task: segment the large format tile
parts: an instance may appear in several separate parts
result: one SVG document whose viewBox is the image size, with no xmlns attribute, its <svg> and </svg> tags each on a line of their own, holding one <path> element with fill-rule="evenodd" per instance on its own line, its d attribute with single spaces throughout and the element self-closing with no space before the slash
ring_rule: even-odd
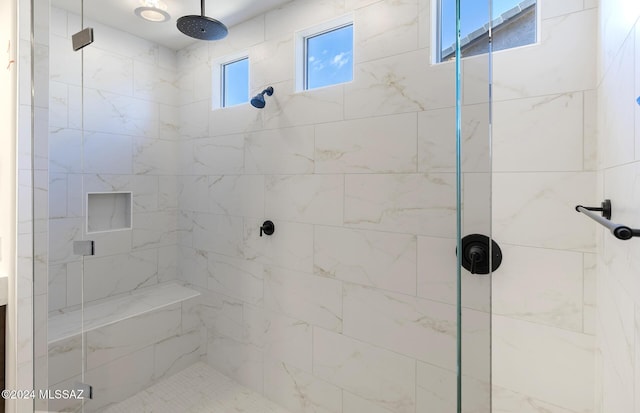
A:
<svg viewBox="0 0 640 413">
<path fill-rule="evenodd" d="M 497 52 L 493 55 L 493 96 L 495 101 L 563 93 L 594 88 L 596 80 L 596 61 L 593 44 L 595 44 L 597 12 L 595 8 L 557 17 L 542 20 L 540 30 L 542 40 L 538 44 Z M 565 53 L 569 47 L 572 53 Z"/>
<path fill-rule="evenodd" d="M 314 172 L 314 128 L 310 126 L 268 130 L 246 134 L 244 159 L 245 163 L 245 172 L 249 174 L 308 174 Z"/>
<path fill-rule="evenodd" d="M 374 402 L 361 397 L 351 393 L 343 390 L 343 413 L 358 413 L 362 412 L 375 413 L 393 413 L 393 410 L 390 410 Z"/>
<path fill-rule="evenodd" d="M 503 261 L 500 269 L 492 275 L 492 312 L 497 314 L 580 332 L 583 326 L 583 253 L 506 245 L 502 245 Z"/>
<path fill-rule="evenodd" d="M 370 229 L 435 236 L 452 236 L 455 230 L 455 178 L 453 174 L 400 174 L 346 175 L 345 180 L 345 202 L 344 221 L 349 226 Z"/>
<path fill-rule="evenodd" d="M 415 114 L 404 114 L 393 116 L 381 117 L 322 124 L 316 126 L 315 139 L 315 173 L 362 173 L 375 172 L 379 173 L 408 172 L 416 172 L 416 151 L 417 123 Z"/>
<path fill-rule="evenodd" d="M 593 404 L 594 337 L 586 335 L 500 316 L 494 315 L 492 320 L 493 334 L 492 353 L 500 356 L 493 358 L 493 383 L 501 387 L 524 394 L 548 403 L 576 412 L 589 411 Z M 570 387 L 565 384 L 572 383 Z"/>
<path fill-rule="evenodd" d="M 242 241 L 243 222 L 242 218 L 237 217 L 200 213 L 196 213 L 193 218 L 193 244 L 195 248 L 226 255 L 239 257 L 243 254 Z"/>
<path fill-rule="evenodd" d="M 85 260 L 84 267 L 84 301 L 90 301 L 115 295 L 158 283 L 157 276 L 157 250 L 152 250 L 141 251 L 104 257 L 98 257 Z"/>
<path fill-rule="evenodd" d="M 87 352 L 86 357 L 87 369 L 92 369 L 164 340 L 175 335 L 180 332 L 181 312 L 180 303 L 135 317 L 126 319 L 110 325 L 90 331 L 86 333 Z"/>
<path fill-rule="evenodd" d="M 224 337 L 214 337 L 209 339 L 207 347 L 207 360 L 209 364 L 222 373 L 236 380 L 240 383 L 259 393 L 263 393 L 263 354 L 261 349 L 255 345 Z"/>
<path fill-rule="evenodd" d="M 342 331 L 342 287 L 339 281 L 275 267 L 267 266 L 264 273 L 264 304 L 266 308 L 286 314 L 304 321 L 312 325 L 316 325 L 334 331 Z"/>
<path fill-rule="evenodd" d="M 197 139 L 193 141 L 193 154 L 191 158 L 187 158 L 187 163 L 191 159 L 193 172 L 197 174 L 219 175 L 224 174 L 238 174 L 243 172 L 244 164 L 244 135 L 229 135 L 212 138 Z"/>
<path fill-rule="evenodd" d="M 412 295 L 416 293 L 416 237 L 412 235 L 368 231 L 334 227 L 316 226 L 314 233 L 314 270 L 316 274 L 323 276 Z"/>
<path fill-rule="evenodd" d="M 612 62 L 598 89 L 598 102 L 599 130 L 605 139 L 600 139 L 599 152 L 599 160 L 602 167 L 610 167 L 630 162 L 635 159 L 634 116 L 634 104 L 621 104 L 621 102 L 632 102 L 637 98 L 634 88 L 629 86 L 634 84 L 637 75 L 634 71 L 634 39 L 630 36 L 624 43 Z"/>
<path fill-rule="evenodd" d="M 124 56 L 94 47 L 83 50 L 83 79 L 85 87 L 129 96 L 133 96 L 133 60 Z"/>
<path fill-rule="evenodd" d="M 175 105 L 178 94 L 178 83 L 176 71 L 169 69 L 137 61 L 133 62 L 133 84 L 134 96 L 160 103 L 171 105 Z M 162 48 L 161 51 L 166 49 Z"/>
<path fill-rule="evenodd" d="M 435 411 L 445 413 L 453 413 L 457 411 L 457 377 L 454 371 L 448 370 L 422 362 L 418 362 L 417 369 L 417 411 L 422 412 Z M 462 380 L 463 392 L 461 396 L 461 408 L 463 413 L 492 413 L 490 406 L 492 392 L 489 385 L 485 382 L 463 375 Z"/>
<path fill-rule="evenodd" d="M 199 328 L 189 332 L 172 336 L 155 344 L 154 365 L 154 381 L 168 377 L 177 373 L 198 361 L 205 349 L 205 343 Z"/>
<path fill-rule="evenodd" d="M 583 93 L 568 93 L 560 95 L 552 95 L 540 97 L 496 102 L 493 108 L 493 171 L 580 171 L 583 165 Z"/>
<path fill-rule="evenodd" d="M 343 223 L 344 178 L 340 175 L 288 175 L 286 176 L 270 176 L 265 178 L 265 215 L 271 219 L 299 222 L 331 224 L 338 225 Z"/>
<path fill-rule="evenodd" d="M 564 173 L 549 172 L 545 173 L 493 173 L 493 236 L 497 241 L 513 244 L 549 248 L 573 250 L 591 252 L 595 247 L 594 237 L 596 224 L 575 211 L 575 206 L 579 204 L 586 205 L 594 204 L 595 193 L 593 186 L 594 174 L 590 172 L 575 173 L 569 172 Z"/>
<path fill-rule="evenodd" d="M 85 410 L 97 410 L 107 405 L 121 401 L 133 395 L 149 386 L 152 382 L 154 371 L 154 348 L 150 346 L 128 355 L 87 371 L 84 376 L 87 383 L 92 383 L 94 398 L 86 402 Z M 113 380 L 116 376 L 120 380 Z"/>
<path fill-rule="evenodd" d="M 158 105 L 155 103 L 127 96 L 120 95 L 105 91 L 86 89 L 83 95 L 85 108 L 83 112 L 85 130 L 89 131 L 147 137 L 151 138 L 157 136 L 158 126 Z"/>
<path fill-rule="evenodd" d="M 406 413 L 415 411 L 415 380 L 416 370 L 415 361 L 409 358 L 339 334 L 316 328 L 314 332 L 314 363 L 313 368 L 314 374 L 320 378 L 354 393 L 368 400 L 376 403 L 396 413 Z"/>
<path fill-rule="evenodd" d="M 308 371 L 312 371 L 312 326 L 300 320 L 256 307 L 244 305 L 244 325 L 247 342 L 261 349 L 264 357 L 274 361 L 278 361 Z"/>
<path fill-rule="evenodd" d="M 342 389 L 317 378 L 308 372 L 282 362 L 265 359 L 265 373 L 264 392 L 266 397 L 295 412 L 314 413 L 342 413 Z"/>
<path fill-rule="evenodd" d="M 379 2 L 357 9 L 354 14 L 354 24 L 357 29 L 354 30 L 354 58 L 356 62 L 363 62 L 418 49 L 418 0 L 405 0 L 393 2 Z"/>
<path fill-rule="evenodd" d="M 208 184 L 208 196 L 209 211 L 213 213 L 227 215 L 235 215 L 253 217 L 260 217 L 264 216 L 265 183 L 265 177 L 258 175 L 251 175 L 231 176 L 210 176 Z"/>
<path fill-rule="evenodd" d="M 344 284 L 343 329 L 344 334 L 412 358 L 421 360 L 452 369 L 455 363 L 456 329 L 456 312 L 454 306 L 417 298 L 349 284 Z"/>
<path fill-rule="evenodd" d="M 345 85 L 339 85 L 303 91 L 294 91 L 294 81 L 289 81 L 273 84 L 274 95 L 268 99 L 266 107 L 259 112 L 263 122 L 263 127 L 267 129 L 310 125 L 338 121 L 344 118 Z M 250 106 L 251 111 L 257 110 Z"/>
<path fill-rule="evenodd" d="M 208 267 L 209 271 L 207 288 L 212 291 L 250 303 L 255 304 L 261 304 L 263 300 L 263 265 L 249 260 L 235 258 L 213 253 L 209 256 Z"/>
<path fill-rule="evenodd" d="M 270 236 L 259 236 L 262 220 L 246 220 L 244 234 L 244 241 L 242 252 L 245 259 L 294 270 L 298 270 L 308 274 L 313 273 L 313 226 L 309 224 L 301 224 L 284 221 L 274 220 L 275 230 L 274 234 Z"/>
<path fill-rule="evenodd" d="M 456 115 L 455 108 L 444 108 L 418 112 L 418 171 L 423 172 L 455 172 L 456 152 Z M 461 116 L 461 154 L 462 170 L 465 172 L 490 170 L 489 149 L 489 112 L 486 104 L 463 105 Z"/>
<path fill-rule="evenodd" d="M 455 74 L 451 66 L 439 65 L 429 65 L 429 59 L 428 48 L 358 64 L 354 68 L 354 82 L 345 85 L 345 117 L 348 119 L 418 111 L 438 108 L 451 107 L 455 105 Z"/>
</svg>

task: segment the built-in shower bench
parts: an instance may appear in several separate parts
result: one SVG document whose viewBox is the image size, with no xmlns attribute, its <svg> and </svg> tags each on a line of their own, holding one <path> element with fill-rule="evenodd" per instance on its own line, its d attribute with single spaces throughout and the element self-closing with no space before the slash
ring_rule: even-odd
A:
<svg viewBox="0 0 640 413">
<path fill-rule="evenodd" d="M 48 342 L 52 343 L 78 335 L 81 331 L 86 332 L 116 323 L 123 320 L 161 309 L 165 307 L 191 299 L 200 295 L 198 291 L 184 286 L 176 282 L 168 282 L 127 293 L 84 305 L 84 310 L 78 309 L 51 316 L 48 321 Z"/>
<path fill-rule="evenodd" d="M 48 320 L 48 377 L 50 389 L 71 389 L 80 381 L 93 387 L 90 411 L 98 411 L 110 404 L 127 398 L 151 385 L 156 381 L 168 376 L 198 361 L 203 352 L 202 333 L 197 314 L 200 292 L 183 285 L 176 281 L 171 281 L 85 304 L 84 309 L 74 309 L 50 316 Z M 79 411 L 81 400 L 50 400 L 50 411 Z"/>
</svg>

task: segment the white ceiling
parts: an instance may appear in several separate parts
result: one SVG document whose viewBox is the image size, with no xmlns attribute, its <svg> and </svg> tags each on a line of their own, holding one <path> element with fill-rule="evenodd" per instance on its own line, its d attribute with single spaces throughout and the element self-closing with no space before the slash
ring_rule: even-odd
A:
<svg viewBox="0 0 640 413">
<path fill-rule="evenodd" d="M 51 0 L 54 6 L 80 14 L 81 2 L 84 1 L 84 13 L 85 17 L 149 40 L 176 50 L 181 49 L 197 41 L 179 32 L 176 26 L 176 20 L 183 15 L 200 15 L 200 0 L 163 0 L 167 5 L 167 11 L 171 17 L 169 21 L 162 23 L 148 22 L 136 16 L 132 10 L 141 5 L 140 0 Z M 205 5 L 205 15 L 220 21 L 226 25 L 231 32 L 233 26 L 292 0 L 206 0 Z"/>
</svg>

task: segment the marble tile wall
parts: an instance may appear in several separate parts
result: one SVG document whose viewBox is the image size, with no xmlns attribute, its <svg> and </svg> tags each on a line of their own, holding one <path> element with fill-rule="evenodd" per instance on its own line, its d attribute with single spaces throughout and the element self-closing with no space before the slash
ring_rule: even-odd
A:
<svg viewBox="0 0 640 413">
<path fill-rule="evenodd" d="M 494 68 L 492 218 L 493 237 L 502 245 L 504 264 L 492 277 L 493 411 L 570 412 L 594 412 L 595 321 L 593 315 L 595 292 L 591 286 L 596 252 L 594 224 L 573 210 L 576 204 L 596 203 L 596 132 L 593 122 L 596 109 L 596 55 L 593 45 L 596 41 L 598 9 L 594 3 L 564 2 L 561 8 L 557 2 L 543 1 L 540 6 L 539 44 L 494 54 Z"/>
<path fill-rule="evenodd" d="M 207 330 L 207 359 L 215 368 L 294 411 L 373 412 L 454 411 L 455 390 L 455 255 L 454 74 L 452 64 L 430 64 L 431 3 L 427 0 L 297 0 L 234 27 L 225 40 L 207 44 L 199 43 L 178 52 L 180 123 L 178 174 L 179 277 L 207 291 L 199 315 Z M 573 211 L 574 204 L 596 202 L 595 184 L 596 38 L 598 8 L 594 2 L 573 2 L 565 7 L 541 0 L 540 43 L 494 54 L 493 235 L 506 252 L 503 265 L 492 282 L 464 275 L 466 382 L 466 411 L 488 412 L 488 386 L 480 373 L 488 368 L 488 353 L 473 346 L 488 341 L 488 295 L 494 298 L 494 406 L 503 411 L 582 413 L 593 412 L 595 228 Z M 354 80 L 349 83 L 295 94 L 293 32 L 353 12 L 355 25 Z M 472 58 L 464 61 L 465 192 L 467 199 L 465 230 L 488 231 L 489 158 L 487 149 L 486 60 Z M 252 93 L 272 85 L 276 91 L 262 111 L 246 105 L 211 111 L 211 63 L 239 50 L 249 50 Z M 266 218 L 274 221 L 277 229 L 272 237 L 259 237 L 259 227 Z M 558 392 L 559 383 L 574 380 L 578 384 L 569 393 Z M 543 346 L 531 348 L 543 336 Z"/>
<path fill-rule="evenodd" d="M 50 244 L 49 311 L 58 311 L 81 304 L 81 275 L 84 268 L 84 301 L 89 302 L 172 279 L 177 277 L 177 255 L 175 251 L 177 240 L 177 180 L 177 108 L 178 86 L 176 52 L 95 22 L 85 22 L 94 28 L 96 42 L 84 50 L 84 78 L 80 74 L 81 52 L 74 53 L 69 46 L 71 35 L 80 28 L 79 16 L 55 7 L 51 9 L 50 138 L 49 178 L 50 194 Z M 126 192 L 132 192 L 131 228 L 119 231 L 91 233 L 87 229 L 86 192 Z M 80 258 L 72 253 L 72 240 L 95 239 L 96 256 L 86 258 L 83 265 Z M 79 86 L 84 79 L 84 94 Z M 81 128 L 84 121 L 84 135 Z"/>
<path fill-rule="evenodd" d="M 636 2 L 619 0 L 602 0 L 599 19 L 598 76 L 598 101 L 597 112 L 598 142 L 598 180 L 597 191 L 598 199 L 611 199 L 613 207 L 611 220 L 635 228 L 640 227 L 638 216 L 638 179 L 640 171 L 640 105 L 635 102 L 640 95 L 640 7 Z M 607 231 L 597 228 L 598 257 L 594 272 L 596 280 L 594 287 L 597 293 L 596 322 L 597 344 L 596 412 L 601 413 L 612 411 L 638 411 L 640 407 L 639 391 L 640 351 L 640 301 L 638 276 L 640 249 L 636 240 L 622 241 L 616 239 Z"/>
<path fill-rule="evenodd" d="M 49 187 L 61 196 L 50 196 L 50 239 L 70 240 L 84 234 L 82 191 L 133 191 L 133 231 L 94 235 L 100 254 L 86 263 L 100 269 L 106 261 L 136 269 L 134 286 L 107 279 L 97 271 L 100 288 L 87 287 L 93 299 L 178 276 L 206 292 L 201 304 L 182 309 L 183 325 L 205 325 L 207 358 L 217 369 L 295 411 L 358 412 L 424 411 L 437 404 L 443 413 L 453 409 L 454 259 L 454 194 L 452 126 L 454 77 L 451 64 L 430 65 L 430 1 L 298 0 L 239 25 L 221 42 L 195 45 L 175 53 L 94 23 L 103 34 L 87 54 L 84 139 L 79 132 L 79 76 L 77 58 L 66 46 L 78 18 L 54 8 L 51 15 L 50 149 Z M 595 228 L 572 210 L 576 203 L 596 202 L 595 117 L 596 57 L 591 46 L 595 41 L 597 11 L 593 2 L 572 2 L 572 7 L 554 7 L 549 0 L 541 3 L 540 44 L 494 54 L 493 236 L 505 249 L 504 267 L 494 277 L 494 406 L 507 412 L 518 406 L 561 413 L 592 412 L 593 370 Z M 293 93 L 293 32 L 353 11 L 356 29 L 354 82 L 305 93 Z M 250 50 L 252 92 L 273 84 L 276 92 L 261 112 L 247 105 L 211 111 L 211 60 L 239 50 Z M 486 178 L 485 107 L 480 59 L 467 59 L 465 65 L 465 139 L 469 145 L 465 160 L 467 193 Z M 65 241 L 51 244 L 49 290 L 57 292 L 48 309 L 57 310 L 78 304 L 79 263 Z M 488 325 L 488 283 L 465 277 L 465 317 L 478 322 L 464 331 L 469 344 L 482 340 Z M 467 377 L 470 411 L 487 411 L 483 395 L 490 391 L 477 374 L 488 362 L 475 354 Z M 136 347 L 108 367 L 119 370 L 131 360 L 158 366 L 146 347 Z M 264 218 L 276 221 L 275 236 L 259 238 L 258 229 Z M 467 209 L 467 228 L 483 228 L 482 215 Z M 140 368 L 127 385 L 134 387 L 148 379 L 149 368 Z M 611 335 L 635 336 L 632 317 Z M 574 379 L 580 382 L 571 392 L 557 392 L 562 383 Z M 97 151 L 110 154 L 111 163 L 94 156 Z M 627 157 L 634 151 L 624 150 L 610 156 Z M 542 337 L 542 346 L 532 348 L 530 343 Z M 617 370 L 603 377 L 617 378 Z"/>
<path fill-rule="evenodd" d="M 80 53 L 71 52 L 71 35 L 79 29 L 79 16 L 54 7 L 51 11 L 50 109 L 49 116 L 49 162 L 44 162 L 45 172 L 48 167 L 49 207 L 48 314 L 75 308 L 84 300 L 86 304 L 174 279 L 178 277 L 177 230 L 177 172 L 178 86 L 176 52 L 94 22 L 84 22 L 94 28 L 95 42 L 84 50 L 84 95 L 81 91 Z M 108 404 L 120 401 L 198 360 L 205 349 L 200 322 L 194 322 L 193 312 L 197 299 L 96 329 L 60 342 L 51 343 L 43 353 L 48 356 L 48 381 L 39 388 L 73 388 L 84 369 L 85 381 L 94 387 L 96 398 L 85 405 L 85 411 L 96 411 Z M 130 229 L 89 233 L 86 214 L 87 192 L 131 192 Z M 72 241 L 93 238 L 97 255 L 83 259 L 73 254 Z M 75 411 L 82 406 L 54 401 L 47 407 L 54 411 Z M 39 342 L 47 343 L 46 336 Z"/>
<path fill-rule="evenodd" d="M 99 411 L 106 406 L 123 400 L 192 364 L 200 359 L 204 352 L 202 333 L 199 323 L 190 325 L 183 323 L 184 315 L 190 307 L 198 303 L 196 298 L 168 306 L 112 324 L 49 343 L 49 380 L 51 389 L 71 389 L 79 381 L 84 367 L 85 381 L 94 387 L 94 398 L 85 402 L 83 411 Z M 81 411 L 82 403 L 76 400 L 72 401 L 57 400 L 50 402 L 49 407 L 51 411 Z M 82 362 L 84 353 L 87 361 Z"/>
</svg>

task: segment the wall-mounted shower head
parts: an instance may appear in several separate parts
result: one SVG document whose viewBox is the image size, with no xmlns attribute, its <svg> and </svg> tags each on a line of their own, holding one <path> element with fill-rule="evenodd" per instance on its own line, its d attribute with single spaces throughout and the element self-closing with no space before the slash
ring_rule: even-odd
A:
<svg viewBox="0 0 640 413">
<path fill-rule="evenodd" d="M 177 20 L 177 28 L 183 33 L 191 37 L 201 40 L 220 40 L 227 36 L 228 30 L 226 26 L 218 20 L 205 16 L 205 0 L 201 0 L 201 15 L 189 15 L 181 17 Z"/>
<path fill-rule="evenodd" d="M 265 107 L 266 102 L 265 101 L 264 95 L 266 94 L 270 97 L 272 95 L 274 91 L 273 87 L 269 86 L 260 93 L 251 99 L 251 105 L 255 107 L 260 109 Z"/>
</svg>

